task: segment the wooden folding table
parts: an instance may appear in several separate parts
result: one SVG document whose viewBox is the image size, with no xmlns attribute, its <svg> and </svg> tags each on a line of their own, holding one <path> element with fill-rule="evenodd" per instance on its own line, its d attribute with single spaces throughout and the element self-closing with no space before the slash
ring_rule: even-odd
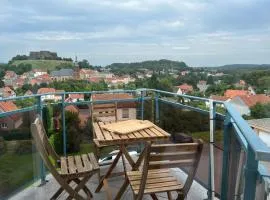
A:
<svg viewBox="0 0 270 200">
<path fill-rule="evenodd" d="M 120 149 L 116 157 L 112 163 L 106 174 L 103 176 L 95 192 L 99 192 L 103 185 L 103 181 L 109 177 L 117 164 L 119 160 L 122 155 L 125 156 L 128 162 L 131 166 L 133 170 L 137 170 L 141 163 L 142 162 L 145 149 L 143 150 L 139 156 L 139 157 L 136 162 L 133 159 L 128 152 L 127 148 L 126 147 L 127 145 L 137 143 L 150 141 L 151 142 L 155 142 L 163 140 L 167 140 L 170 138 L 170 134 L 154 124 L 152 124 L 152 127 L 143 129 L 138 131 L 136 131 L 126 134 L 119 134 L 105 130 L 101 127 L 104 125 L 104 122 L 96 122 L 94 123 L 93 124 L 93 131 L 95 132 L 96 138 L 94 142 L 99 145 L 117 145 L 121 148 Z M 150 123 L 152 122 L 148 121 L 146 122 Z"/>
</svg>

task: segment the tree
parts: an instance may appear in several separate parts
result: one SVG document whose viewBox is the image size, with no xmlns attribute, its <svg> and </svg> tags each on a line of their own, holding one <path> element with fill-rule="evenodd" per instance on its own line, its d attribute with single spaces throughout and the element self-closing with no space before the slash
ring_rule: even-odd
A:
<svg viewBox="0 0 270 200">
<path fill-rule="evenodd" d="M 250 113 L 252 118 L 258 119 L 259 118 L 269 118 L 270 116 L 270 103 L 266 104 L 261 104 L 257 103 L 255 106 L 251 107 L 251 113 Z"/>
<path fill-rule="evenodd" d="M 90 69 L 94 68 L 90 65 L 88 60 L 84 59 L 82 61 L 78 62 L 79 68 L 92 68 Z"/>
<path fill-rule="evenodd" d="M 214 83 L 214 81 L 213 76 L 208 76 L 207 81 L 208 86 L 209 85 L 213 85 Z"/>
</svg>

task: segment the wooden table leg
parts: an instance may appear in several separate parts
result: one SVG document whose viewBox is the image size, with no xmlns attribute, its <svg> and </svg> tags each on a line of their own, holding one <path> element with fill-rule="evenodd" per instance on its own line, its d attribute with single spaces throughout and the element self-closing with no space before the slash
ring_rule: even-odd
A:
<svg viewBox="0 0 270 200">
<path fill-rule="evenodd" d="M 105 175 L 104 175 L 99 183 L 98 188 L 97 186 L 95 193 L 96 191 L 96 193 L 100 191 L 100 190 L 103 186 L 103 183 L 104 179 L 108 178 L 112 172 L 119 160 L 122 154 L 122 151 L 120 150 L 113 162 Z"/>
<path fill-rule="evenodd" d="M 125 146 L 121 146 L 121 152 L 123 149 L 123 155 L 130 157 L 132 159 L 127 159 L 132 168 L 132 171 L 134 171 L 138 169 L 144 157 L 146 150 L 146 148 L 144 148 L 136 162 L 134 162 L 130 155 L 128 153 L 128 151 L 127 151 Z M 125 180 L 117 194 L 115 198 L 113 199 L 117 200 L 121 199 L 122 196 L 128 186 L 128 184 L 129 182 L 127 177 L 125 177 Z"/>
</svg>

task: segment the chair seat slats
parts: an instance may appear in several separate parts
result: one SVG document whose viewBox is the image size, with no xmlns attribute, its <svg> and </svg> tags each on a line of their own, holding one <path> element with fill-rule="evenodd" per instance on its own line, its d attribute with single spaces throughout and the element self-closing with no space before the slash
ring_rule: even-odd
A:
<svg viewBox="0 0 270 200">
<path fill-rule="evenodd" d="M 99 166 L 95 157 L 93 153 L 91 153 L 87 154 L 77 155 L 75 156 L 61 157 L 61 175 L 77 175 L 79 176 L 80 174 L 91 173 L 92 171 L 99 170 Z"/>
<path fill-rule="evenodd" d="M 181 190 L 183 187 L 183 185 L 177 181 L 177 180 L 171 173 L 170 175 L 169 169 L 162 169 L 160 170 L 149 170 L 148 172 L 147 181 L 146 183 L 144 192 L 145 194 L 154 193 L 166 191 Z M 141 182 L 141 176 L 142 172 L 138 171 L 132 171 L 127 174 L 132 188 L 135 194 L 138 194 Z"/>
</svg>

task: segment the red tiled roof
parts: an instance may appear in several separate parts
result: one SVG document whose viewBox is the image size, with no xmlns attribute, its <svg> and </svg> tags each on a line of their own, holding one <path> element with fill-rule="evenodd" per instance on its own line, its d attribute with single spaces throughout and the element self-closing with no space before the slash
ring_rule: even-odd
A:
<svg viewBox="0 0 270 200">
<path fill-rule="evenodd" d="M 215 95 L 211 95 L 210 98 L 211 99 L 219 101 L 225 101 L 229 99 L 228 97 Z"/>
<path fill-rule="evenodd" d="M 270 103 L 270 97 L 267 96 L 263 94 L 258 94 L 256 95 L 249 95 L 239 96 L 239 98 L 241 98 L 248 107 L 251 107 L 257 104 L 258 103 L 264 104 L 269 103 Z"/>
<path fill-rule="evenodd" d="M 92 95 L 92 99 L 93 101 L 102 100 L 106 100 L 123 99 L 131 99 L 134 97 L 130 94 L 124 93 L 117 93 L 111 94 L 108 93 L 104 94 L 94 94 Z M 122 108 L 126 107 L 124 108 L 136 107 L 136 103 L 134 102 L 118 102 L 117 107 Z M 101 105 L 106 105 L 104 104 L 103 104 Z"/>
<path fill-rule="evenodd" d="M 176 86 L 182 90 L 191 91 L 193 91 L 193 86 L 191 85 L 189 85 L 185 83 L 186 84 L 183 84 L 179 86 Z"/>
<path fill-rule="evenodd" d="M 53 88 L 42 88 L 38 89 L 38 93 L 37 91 L 38 94 L 49 93 L 53 93 L 57 91 Z"/>
<path fill-rule="evenodd" d="M 84 98 L 84 94 L 69 94 L 69 98 L 74 99 L 83 99 Z"/>
<path fill-rule="evenodd" d="M 88 80 L 91 82 L 97 83 L 101 81 L 103 79 L 99 77 L 90 77 Z"/>
<path fill-rule="evenodd" d="M 2 110 L 4 112 L 8 112 L 13 111 L 18 109 L 16 105 L 11 101 L 8 101 L 4 102 L 0 102 L 0 110 Z M 14 115 L 10 115 L 10 119 L 11 118 L 14 120 L 18 120 L 20 116 L 18 115 L 20 114 L 12 114 Z"/>
<path fill-rule="evenodd" d="M 232 98 L 236 96 L 244 96 L 249 94 L 250 93 L 246 90 L 236 90 L 228 89 L 230 90 L 226 90 L 224 94 L 224 96 L 229 97 L 227 98 Z"/>
</svg>

